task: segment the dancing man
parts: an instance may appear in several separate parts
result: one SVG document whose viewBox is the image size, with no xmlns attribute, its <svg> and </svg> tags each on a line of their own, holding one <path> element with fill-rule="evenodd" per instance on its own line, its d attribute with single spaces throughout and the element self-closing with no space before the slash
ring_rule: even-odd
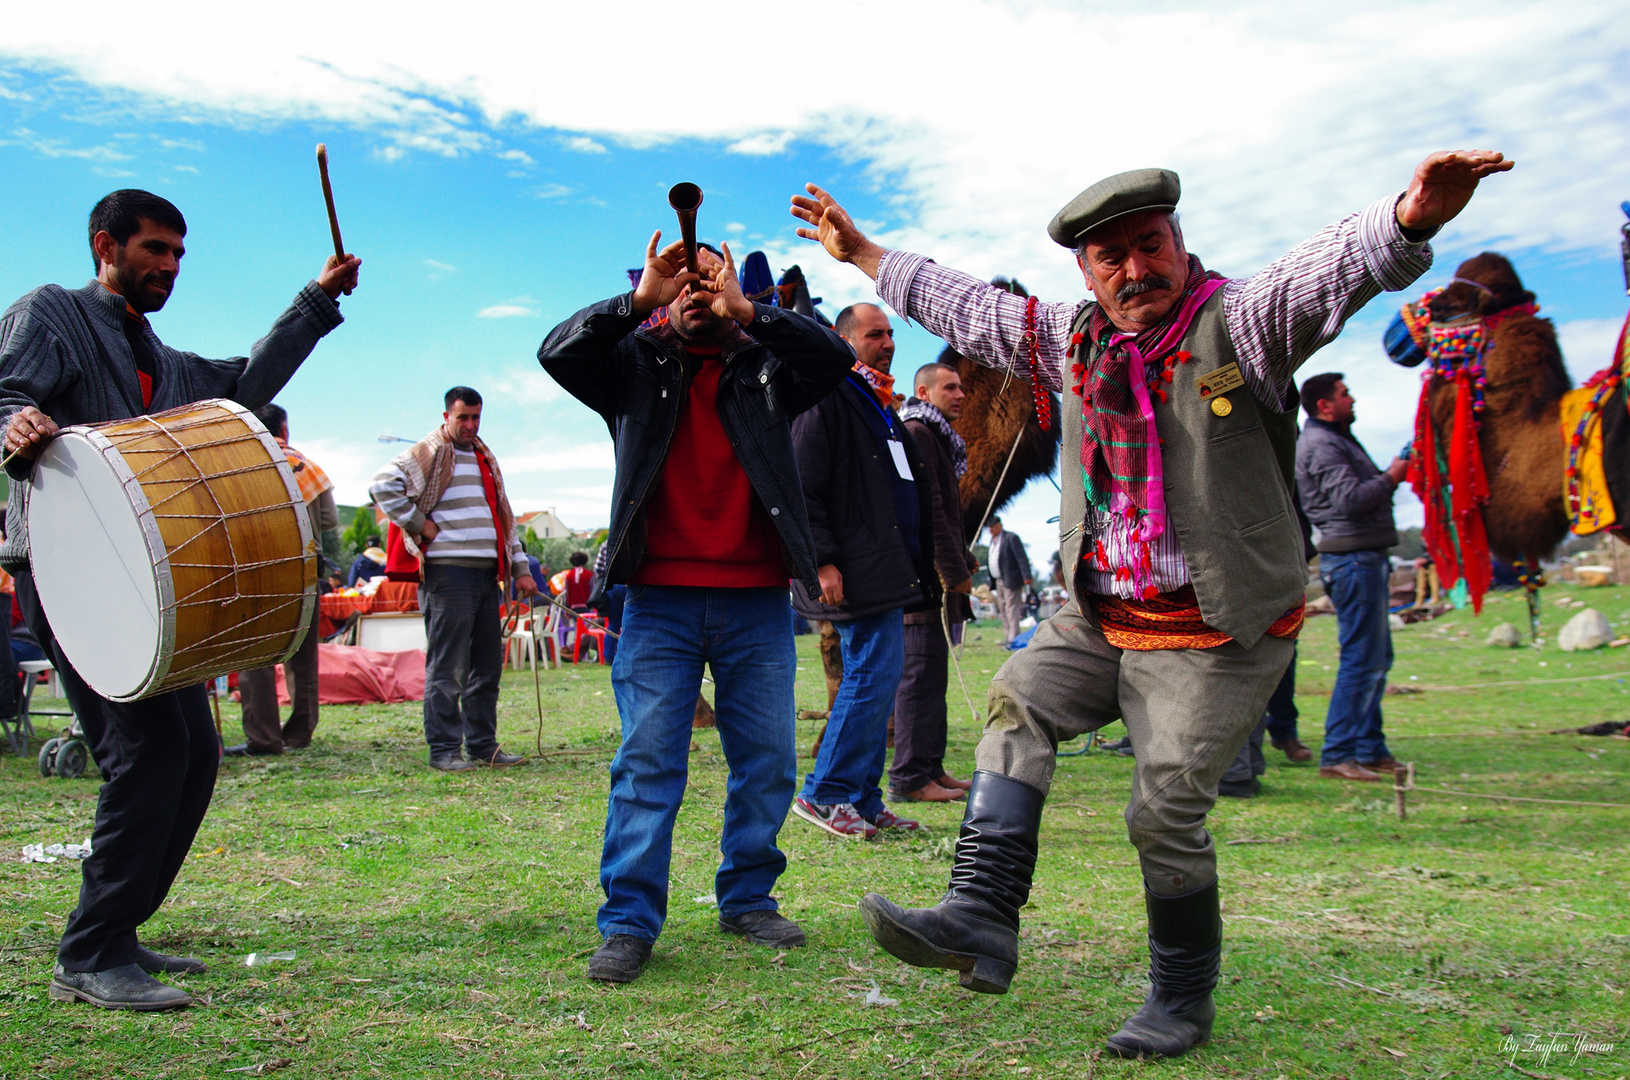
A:
<svg viewBox="0 0 1630 1080">
<path fill-rule="evenodd" d="M 659 233 L 652 235 L 637 289 L 583 309 L 552 330 L 538 352 L 540 363 L 561 386 L 604 418 L 614 438 L 616 462 L 604 584 L 629 584 L 612 680 L 622 724 L 622 743 L 613 761 L 600 877 L 606 899 L 596 919 L 604 941 L 587 966 L 590 979 L 625 983 L 639 976 L 666 919 L 673 826 L 686 784 L 691 728 L 705 662 L 712 669 L 719 738 L 729 769 L 716 887 L 719 929 L 779 949 L 804 944 L 803 930 L 779 913 L 771 891 L 787 863 L 775 841 L 794 797 L 794 653 L 787 579 L 813 599 L 823 592 L 789 422 L 835 390 L 855 361 L 843 339 L 810 318 L 745 300 L 728 250 L 699 249 L 700 275 L 686 270 L 682 243 L 658 250 Z M 649 315 L 665 306 L 667 320 L 642 329 Z"/>
<path fill-rule="evenodd" d="M 78 906 L 69 914 L 49 992 L 53 1000 L 82 1000 L 104 1008 L 153 1011 L 187 1006 L 192 998 L 152 975 L 202 971 L 199 960 L 158 954 L 138 944 L 136 930 L 158 910 L 184 860 L 212 796 L 220 749 L 203 684 L 127 703 L 106 700 L 87 687 L 56 643 L 31 577 L 25 511 L 29 478 L 36 458 L 60 426 L 121 420 L 213 398 L 229 398 L 253 410 L 265 404 L 285 385 L 318 341 L 341 322 L 337 298 L 356 285 L 360 259 L 331 257 L 245 357 L 209 361 L 161 343 L 146 316 L 161 309 L 172 292 L 184 253 L 185 221 L 173 203 L 143 190 L 125 189 L 104 196 L 90 214 L 89 237 L 98 278 L 76 291 L 49 284 L 25 295 L 0 318 L 0 413 L 13 488 L 0 564 L 16 576 L 17 600 L 27 623 L 59 675 L 103 778 Z"/>
<path fill-rule="evenodd" d="M 1109 1051 L 1126 1056 L 1178 1055 L 1210 1037 L 1220 960 L 1221 930 L 1215 851 L 1205 824 L 1222 774 L 1257 721 L 1289 661 L 1302 619 L 1306 573 L 1290 491 L 1295 430 L 1293 373 L 1373 296 L 1408 286 L 1431 266 L 1429 238 L 1467 204 L 1480 178 L 1512 167 L 1500 153 L 1438 152 L 1420 163 L 1408 188 L 1334 223 L 1248 279 L 1224 280 L 1187 252 L 1175 214 L 1180 182 L 1170 170 L 1144 169 L 1112 176 L 1086 189 L 1053 217 L 1048 235 L 1073 253 L 1094 300 L 1041 305 L 904 251 L 887 251 L 866 238 L 832 197 L 813 185 L 792 200 L 800 234 L 870 275 L 884 301 L 979 362 L 1004 367 L 1064 394 L 1061 547 L 1071 598 L 996 675 L 948 891 L 934 908 L 906 910 L 873 893 L 860 902 L 870 931 L 882 947 L 912 965 L 957 969 L 963 986 L 986 993 L 1005 993 L 1017 965 L 1018 912 L 1029 896 L 1043 803 L 1053 774 L 1057 744 L 1123 718 L 1137 756 L 1126 821 L 1143 872 L 1151 965 L 1147 1001 L 1109 1040 Z"/>
</svg>

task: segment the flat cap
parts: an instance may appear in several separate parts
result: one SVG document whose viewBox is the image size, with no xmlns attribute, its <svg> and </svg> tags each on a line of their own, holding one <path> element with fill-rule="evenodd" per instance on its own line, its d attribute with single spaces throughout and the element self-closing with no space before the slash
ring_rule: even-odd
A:
<svg viewBox="0 0 1630 1080">
<path fill-rule="evenodd" d="M 1047 228 L 1052 241 L 1074 250 L 1086 234 L 1121 217 L 1144 211 L 1173 211 L 1180 197 L 1180 182 L 1177 173 L 1167 169 L 1147 168 L 1116 174 L 1099 181 L 1080 193 L 1055 215 Z"/>
</svg>

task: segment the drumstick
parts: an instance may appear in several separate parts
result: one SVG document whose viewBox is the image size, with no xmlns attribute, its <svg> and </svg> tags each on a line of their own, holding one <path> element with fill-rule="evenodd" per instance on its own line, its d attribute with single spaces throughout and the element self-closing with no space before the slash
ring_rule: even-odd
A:
<svg viewBox="0 0 1630 1080">
<path fill-rule="evenodd" d="M 342 263 L 346 257 L 334 203 L 328 171 L 326 144 L 318 143 L 316 153 L 320 176 L 336 256 Z M 343 291 L 349 296 L 352 290 L 348 288 Z"/>
</svg>

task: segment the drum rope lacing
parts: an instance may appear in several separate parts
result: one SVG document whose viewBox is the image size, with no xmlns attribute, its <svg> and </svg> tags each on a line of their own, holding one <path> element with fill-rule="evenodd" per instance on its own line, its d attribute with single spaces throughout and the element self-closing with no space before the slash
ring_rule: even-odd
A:
<svg viewBox="0 0 1630 1080">
<path fill-rule="evenodd" d="M 286 627 L 267 634 L 244 634 L 247 625 L 304 603 L 304 592 L 291 597 L 286 593 L 252 593 L 243 591 L 240 576 L 243 572 L 293 562 L 305 562 L 313 552 L 240 564 L 228 520 L 281 511 L 289 504 L 228 512 L 208 484 L 221 478 L 278 468 L 275 461 L 212 473 L 202 468 L 191 452 L 259 439 L 252 435 L 215 439 L 188 446 L 175 437 L 174 432 L 204 426 L 213 421 L 181 422 L 168 428 L 147 417 L 142 418 L 170 447 L 142 448 L 142 436 L 133 436 L 119 451 L 126 456 L 159 454 L 161 459 L 133 473 L 136 482 L 180 458 L 185 458 L 196 474 L 193 478 L 160 479 L 155 482 L 181 486 L 149 506 L 154 519 L 200 520 L 200 514 L 160 514 L 158 508 L 202 485 L 215 509 L 215 520 L 165 554 L 162 560 L 173 568 L 201 570 L 219 569 L 214 563 L 178 563 L 173 555 L 218 528 L 225 538 L 232 565 L 221 574 L 183 596 L 175 598 L 164 610 L 213 605 L 225 606 L 241 600 L 253 599 L 282 601 L 227 628 L 195 641 L 191 648 L 206 648 L 229 634 L 233 644 L 246 645 L 288 636 Z M 224 598 L 193 599 L 216 588 L 231 579 L 232 595 Z M 206 658 L 200 663 L 170 673 L 172 677 L 213 666 L 213 659 Z M 155 573 L 160 562 L 154 560 Z"/>
</svg>

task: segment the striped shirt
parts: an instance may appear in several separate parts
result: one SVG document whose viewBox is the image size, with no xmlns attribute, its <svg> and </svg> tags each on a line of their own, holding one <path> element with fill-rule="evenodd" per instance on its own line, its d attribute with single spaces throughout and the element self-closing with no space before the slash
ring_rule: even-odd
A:
<svg viewBox="0 0 1630 1080">
<path fill-rule="evenodd" d="M 499 553 L 497 527 L 483 485 L 480 467 L 475 452 L 455 445 L 451 481 L 428 517 L 437 527 L 436 536 L 423 551 L 425 560 L 459 560 L 466 565 L 476 561 L 495 561 Z M 369 491 L 383 513 L 398 524 L 411 523 L 416 510 L 413 500 L 406 495 L 405 479 L 395 467 L 387 467 L 374 481 Z M 528 572 L 524 552 L 518 538 L 507 537 L 505 549 L 516 574 Z"/>
<path fill-rule="evenodd" d="M 1224 322 L 1239 359 L 1245 384 L 1259 401 L 1279 412 L 1295 406 L 1293 375 L 1311 355 L 1338 335 L 1347 320 L 1380 292 L 1404 289 L 1427 271 L 1433 259 L 1429 244 L 1404 239 L 1394 213 L 1400 195 L 1387 197 L 1325 228 L 1254 275 L 1229 281 L 1222 289 Z M 1027 379 L 1028 358 L 1020 354 L 1027 301 L 966 274 L 937 265 L 924 255 L 889 250 L 882 259 L 876 281 L 877 294 L 907 320 L 913 319 L 975 361 L 1000 369 L 1015 364 L 1017 378 Z M 1086 301 L 1039 304 L 1036 314 L 1041 378 L 1051 390 L 1062 393 L 1071 326 Z M 1089 508 L 1086 522 L 1061 524 L 1062 539 L 1084 526 L 1090 533 L 1082 553 L 1093 553 L 1102 542 L 1110 566 L 1131 565 L 1139 549 L 1126 518 Z M 1191 580 L 1176 533 L 1169 529 L 1150 543 L 1153 580 L 1158 591 L 1170 592 Z M 1113 573 L 1088 566 L 1088 578 L 1093 592 L 1138 599 L 1136 581 L 1116 581 Z M 1078 467 L 1079 447 L 1064 449 L 1066 467 Z"/>
</svg>

